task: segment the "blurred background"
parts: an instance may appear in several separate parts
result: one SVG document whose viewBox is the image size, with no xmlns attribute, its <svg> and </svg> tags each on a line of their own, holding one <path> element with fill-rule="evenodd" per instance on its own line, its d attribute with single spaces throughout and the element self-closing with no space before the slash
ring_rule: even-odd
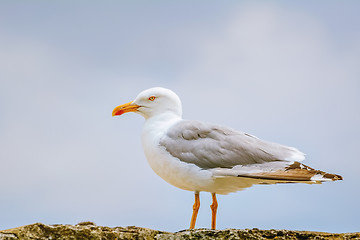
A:
<svg viewBox="0 0 360 240">
<path fill-rule="evenodd" d="M 140 136 L 144 119 L 133 113 L 112 119 L 111 114 L 114 107 L 133 100 L 140 91 L 151 87 L 160 86 L 172 89 L 182 98 L 184 118 L 220 124 L 250 133 L 263 139 L 296 147 L 307 154 L 306 164 L 318 169 L 342 175 L 345 181 L 316 185 L 298 184 L 258 186 L 225 196 L 219 196 L 218 228 L 246 228 L 306 230 L 336 232 L 359 232 L 360 162 L 359 156 L 360 142 L 360 28 L 359 1 L 112 1 L 20 1 L 2 0 L 0 4 L 0 230 L 38 222 L 49 224 L 75 224 L 81 221 L 94 221 L 97 225 L 116 226 L 134 225 L 168 231 L 176 231 L 188 228 L 192 211 L 193 193 L 178 189 L 168 184 L 155 174 L 148 165 L 142 150 Z M 200 210 L 196 227 L 209 229 L 211 218 L 210 208 L 211 194 L 202 193 Z"/>
</svg>

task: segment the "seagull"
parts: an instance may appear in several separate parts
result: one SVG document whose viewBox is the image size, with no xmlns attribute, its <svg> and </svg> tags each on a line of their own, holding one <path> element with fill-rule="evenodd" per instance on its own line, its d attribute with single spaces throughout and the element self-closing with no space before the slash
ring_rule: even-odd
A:
<svg viewBox="0 0 360 240">
<path fill-rule="evenodd" d="M 342 180 L 341 175 L 331 174 L 317 170 L 301 163 L 305 158 L 305 154 L 294 148 L 271 142 L 262 140 L 250 134 L 218 125 L 191 120 L 182 120 L 182 107 L 180 99 L 173 91 L 165 88 L 157 87 L 142 91 L 133 101 L 116 107 L 112 112 L 112 116 L 118 116 L 128 112 L 134 112 L 143 116 L 145 120 L 142 132 L 142 143 L 144 152 L 148 162 L 155 173 L 172 185 L 181 189 L 195 192 L 195 201 L 189 229 L 194 229 L 200 204 L 199 192 L 208 192 L 212 194 L 212 203 L 210 207 L 212 212 L 211 229 L 216 229 L 216 216 L 218 205 L 216 194 L 226 194 L 242 190 L 256 184 L 297 183 L 318 183 L 330 181 Z"/>
</svg>

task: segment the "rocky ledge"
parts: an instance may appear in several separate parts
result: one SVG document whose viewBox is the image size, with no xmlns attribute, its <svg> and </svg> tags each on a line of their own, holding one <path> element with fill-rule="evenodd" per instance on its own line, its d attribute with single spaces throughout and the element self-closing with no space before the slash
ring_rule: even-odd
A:
<svg viewBox="0 0 360 240">
<path fill-rule="evenodd" d="M 360 233 L 344 233 L 340 234 L 304 231 L 276 230 L 268 230 L 250 229 L 238 230 L 234 229 L 216 230 L 203 229 L 189 230 L 185 230 L 173 233 L 138 227 L 114 227 L 114 228 L 98 226 L 91 222 L 83 222 L 76 225 L 46 225 L 41 223 L 37 223 L 16 228 L 0 231 L 0 240 L 13 240 L 17 239 L 26 240 L 34 239 L 45 240 L 55 239 L 59 240 L 72 239 L 100 240 L 141 239 L 147 240 L 154 239 L 165 239 L 169 240 L 178 239 L 252 239 L 360 239 Z"/>
</svg>

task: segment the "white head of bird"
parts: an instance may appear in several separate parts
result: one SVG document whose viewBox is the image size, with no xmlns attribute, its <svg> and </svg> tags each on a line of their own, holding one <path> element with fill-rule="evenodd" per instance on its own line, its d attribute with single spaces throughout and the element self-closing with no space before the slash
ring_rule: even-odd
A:
<svg viewBox="0 0 360 240">
<path fill-rule="evenodd" d="M 121 115 L 127 112 L 133 112 L 137 113 L 141 115 L 146 119 L 166 114 L 166 115 L 171 116 L 181 117 L 182 113 L 182 109 L 181 102 L 178 96 L 171 90 L 159 87 L 155 87 L 143 91 L 132 101 L 128 103 L 119 106 L 114 109 L 111 116 Z"/>
</svg>

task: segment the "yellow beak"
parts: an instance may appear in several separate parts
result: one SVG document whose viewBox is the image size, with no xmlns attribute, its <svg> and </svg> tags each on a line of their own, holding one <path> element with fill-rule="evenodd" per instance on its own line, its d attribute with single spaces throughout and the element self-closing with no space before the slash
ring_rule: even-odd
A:
<svg viewBox="0 0 360 240">
<path fill-rule="evenodd" d="M 137 104 L 132 105 L 131 106 L 132 102 L 131 102 L 118 106 L 113 110 L 112 115 L 113 116 L 121 115 L 128 112 L 133 112 L 137 111 L 137 109 L 141 106 L 135 105 Z"/>
</svg>

